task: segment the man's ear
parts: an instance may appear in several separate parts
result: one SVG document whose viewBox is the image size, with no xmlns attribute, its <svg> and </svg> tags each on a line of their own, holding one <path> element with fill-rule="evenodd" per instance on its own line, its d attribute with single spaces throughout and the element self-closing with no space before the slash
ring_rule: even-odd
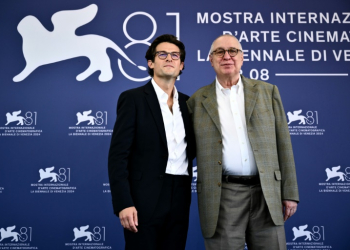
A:
<svg viewBox="0 0 350 250">
<path fill-rule="evenodd" d="M 242 50 L 241 55 L 241 60 L 243 64 L 244 59 L 244 55 Z"/>
<path fill-rule="evenodd" d="M 153 64 L 152 60 L 148 60 L 147 63 L 149 68 L 152 69 L 154 68 L 154 62 Z"/>
<path fill-rule="evenodd" d="M 210 53 L 209 58 L 209 60 L 211 64 L 212 68 L 213 66 L 213 57 Z"/>
<path fill-rule="evenodd" d="M 183 70 L 184 66 L 184 62 L 181 62 L 180 65 L 180 70 Z"/>
</svg>

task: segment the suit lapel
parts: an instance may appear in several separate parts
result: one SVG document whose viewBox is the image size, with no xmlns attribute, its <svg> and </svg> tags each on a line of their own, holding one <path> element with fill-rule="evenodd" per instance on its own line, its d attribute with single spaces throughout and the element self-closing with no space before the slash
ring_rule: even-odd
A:
<svg viewBox="0 0 350 250">
<path fill-rule="evenodd" d="M 146 99 L 153 117 L 157 126 L 159 132 L 163 142 L 166 147 L 167 145 L 166 137 L 163 119 L 158 99 L 155 91 L 152 85 L 151 81 L 149 81 L 145 86 L 144 90 Z"/>
<path fill-rule="evenodd" d="M 192 165 L 191 161 L 194 157 L 195 153 L 195 149 L 193 148 L 195 144 L 194 139 L 194 134 L 193 129 L 191 123 L 191 121 L 188 110 L 185 96 L 179 93 L 179 103 L 180 109 L 182 116 L 183 121 L 185 130 L 187 146 L 186 150 L 187 154 L 187 158 L 189 159 L 189 167 L 190 169 Z M 193 170 L 189 169 L 189 173 L 191 177 L 192 175 L 192 171 Z"/>
<path fill-rule="evenodd" d="M 219 115 L 218 110 L 217 100 L 216 95 L 216 80 L 214 80 L 214 81 L 209 87 L 203 94 L 204 99 L 202 102 L 202 103 L 208 114 L 209 115 L 216 126 L 220 133 L 221 135 L 221 128 Z"/>
<path fill-rule="evenodd" d="M 182 117 L 186 134 L 187 136 L 189 133 L 189 127 L 190 123 L 188 111 L 186 101 L 184 97 L 184 96 L 179 93 L 178 92 L 179 96 L 179 104 Z"/>
<path fill-rule="evenodd" d="M 253 110 L 255 106 L 258 95 L 257 87 L 256 89 L 255 87 L 255 83 L 252 81 L 251 81 L 243 76 L 242 77 L 242 81 L 244 88 L 244 95 L 245 109 L 245 113 L 247 125 L 250 118 Z"/>
</svg>

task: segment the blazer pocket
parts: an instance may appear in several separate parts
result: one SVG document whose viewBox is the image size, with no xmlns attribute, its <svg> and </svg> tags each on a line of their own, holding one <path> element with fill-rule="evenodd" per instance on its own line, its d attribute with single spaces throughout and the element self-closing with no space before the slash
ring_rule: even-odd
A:
<svg viewBox="0 0 350 250">
<path fill-rule="evenodd" d="M 202 189 L 202 187 L 201 183 L 197 183 L 197 193 L 201 193 Z"/>
<path fill-rule="evenodd" d="M 138 171 L 134 171 L 130 172 L 130 179 L 135 180 L 140 180 L 142 176 L 142 172 Z"/>
<path fill-rule="evenodd" d="M 275 179 L 279 181 L 281 181 L 281 172 L 278 170 L 277 169 L 274 173 L 275 175 Z"/>
</svg>

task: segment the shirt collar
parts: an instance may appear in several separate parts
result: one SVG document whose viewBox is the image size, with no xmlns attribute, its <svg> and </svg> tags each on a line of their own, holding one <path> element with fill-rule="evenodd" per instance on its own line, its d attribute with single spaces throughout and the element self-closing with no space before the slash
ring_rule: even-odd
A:
<svg viewBox="0 0 350 250">
<path fill-rule="evenodd" d="M 240 76 L 237 84 L 231 87 L 234 87 L 235 90 L 236 88 L 236 94 L 239 94 L 243 92 L 243 85 L 241 76 Z M 217 75 L 216 77 L 216 85 L 217 91 L 221 91 L 219 92 L 224 93 L 226 90 L 219 82 L 217 78 Z M 233 88 L 231 88 L 232 91 Z"/>
<path fill-rule="evenodd" d="M 167 103 L 168 98 L 168 94 L 162 90 L 159 86 L 154 80 L 153 77 L 151 81 L 156 93 L 157 97 L 159 101 L 160 102 L 165 103 L 163 102 Z M 176 100 L 178 100 L 178 92 L 174 84 L 173 94 L 173 98 Z"/>
</svg>

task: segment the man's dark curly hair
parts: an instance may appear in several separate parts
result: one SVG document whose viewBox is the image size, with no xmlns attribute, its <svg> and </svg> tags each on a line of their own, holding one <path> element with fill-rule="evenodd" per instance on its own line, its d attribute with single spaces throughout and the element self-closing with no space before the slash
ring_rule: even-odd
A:
<svg viewBox="0 0 350 250">
<path fill-rule="evenodd" d="M 156 47 L 161 43 L 165 42 L 174 44 L 175 45 L 180 49 L 180 58 L 181 62 L 184 62 L 185 60 L 186 53 L 184 44 L 180 41 L 173 35 L 169 34 L 165 34 L 156 38 L 149 47 L 146 53 L 145 57 L 147 61 L 150 60 L 153 62 L 154 62 L 155 55 L 156 51 Z M 152 69 L 148 67 L 148 71 L 149 75 L 153 77 L 154 73 L 153 69 Z M 182 71 L 180 69 L 179 75 L 183 74 L 182 73 Z M 182 70 L 184 70 L 184 65 Z"/>
</svg>

